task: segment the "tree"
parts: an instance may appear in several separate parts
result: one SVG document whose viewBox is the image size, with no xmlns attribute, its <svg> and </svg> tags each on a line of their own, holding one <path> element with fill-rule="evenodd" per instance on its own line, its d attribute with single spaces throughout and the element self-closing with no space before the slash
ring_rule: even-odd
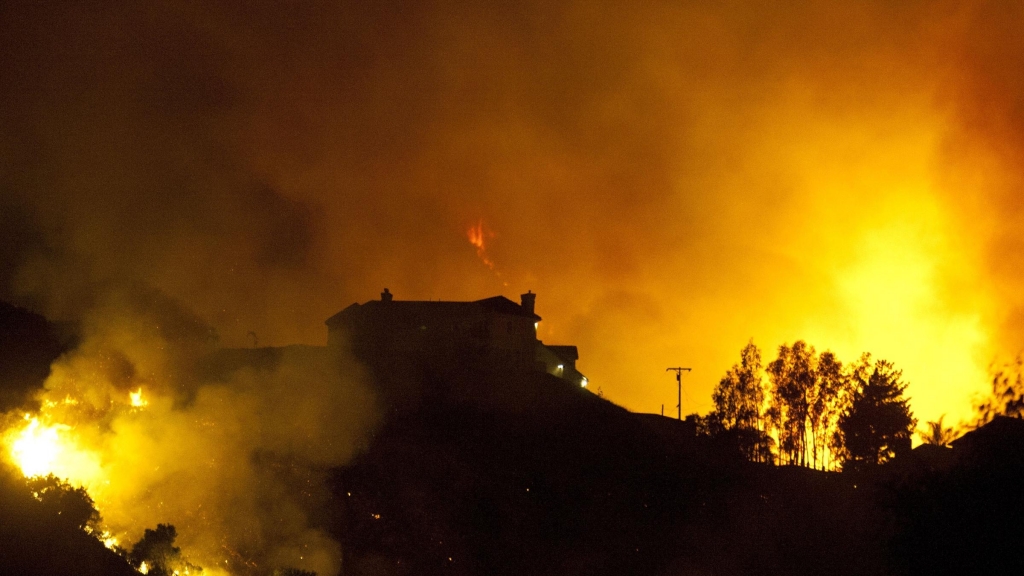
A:
<svg viewBox="0 0 1024 576">
<path fill-rule="evenodd" d="M 36 500 L 40 502 L 45 509 L 63 522 L 67 523 L 76 528 L 81 529 L 88 527 L 94 527 L 99 523 L 100 517 L 92 499 L 83 487 L 75 487 L 51 474 L 44 477 L 39 476 L 28 479 L 27 484 Z"/>
<path fill-rule="evenodd" d="M 927 428 L 917 432 L 923 443 L 938 446 L 946 446 L 956 439 L 958 435 L 953 428 L 943 426 L 944 414 L 936 421 L 930 421 L 926 423 Z"/>
<path fill-rule="evenodd" d="M 815 368 L 816 361 L 814 348 L 801 340 L 795 342 L 791 347 L 784 344 L 779 347 L 779 356 L 767 366 L 772 392 L 769 413 L 778 434 L 780 461 L 784 463 L 806 465 L 806 439 L 811 400 L 817 379 Z"/>
<path fill-rule="evenodd" d="M 749 459 L 764 462 L 771 461 L 770 438 L 766 431 L 764 414 L 765 390 L 761 353 L 751 339 L 742 350 L 740 363 L 731 367 L 716 387 L 712 395 L 715 408 L 713 416 L 723 430 L 734 433 L 740 443 L 740 448 Z"/>
<path fill-rule="evenodd" d="M 977 415 L 977 419 L 973 426 L 979 427 L 987 423 L 997 416 L 1024 417 L 1024 356 L 1019 354 L 1012 362 L 997 368 L 993 365 L 990 369 L 992 381 L 992 390 L 989 396 L 976 403 L 974 407 Z"/>
<path fill-rule="evenodd" d="M 133 546 L 128 558 L 131 564 L 136 568 L 141 569 L 144 563 L 146 572 L 150 576 L 169 576 L 185 571 L 193 573 L 199 573 L 202 569 L 186 561 L 181 557 L 180 548 L 173 546 L 177 535 L 175 527 L 169 524 L 158 524 L 156 529 L 146 529 L 142 538 Z"/>
<path fill-rule="evenodd" d="M 849 400 L 850 378 L 841 362 L 832 351 L 825 351 L 819 357 L 816 369 L 816 379 L 809 411 L 809 416 L 812 432 L 812 466 L 827 469 L 832 466 L 832 456 L 834 452 L 831 441 L 839 419 Z"/>
<path fill-rule="evenodd" d="M 916 424 L 904 394 L 907 384 L 901 380 L 903 372 L 896 369 L 890 361 L 878 360 L 872 366 L 870 356 L 865 354 L 852 372 L 853 393 L 850 405 L 839 418 L 836 445 L 842 450 L 843 470 L 860 470 L 891 460 L 900 451 L 910 447 L 910 439 Z"/>
</svg>

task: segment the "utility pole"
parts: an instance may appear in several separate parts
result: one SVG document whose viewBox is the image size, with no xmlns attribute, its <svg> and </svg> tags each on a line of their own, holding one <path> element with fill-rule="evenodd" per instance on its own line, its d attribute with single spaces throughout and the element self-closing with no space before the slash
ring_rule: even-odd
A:
<svg viewBox="0 0 1024 576">
<path fill-rule="evenodd" d="M 676 377 L 678 388 L 678 400 L 677 409 L 678 413 L 677 416 L 680 421 L 682 420 L 681 415 L 681 375 L 683 371 L 690 372 L 692 368 L 682 367 L 671 367 L 666 369 L 666 371 L 672 371 L 676 372 Z"/>
</svg>

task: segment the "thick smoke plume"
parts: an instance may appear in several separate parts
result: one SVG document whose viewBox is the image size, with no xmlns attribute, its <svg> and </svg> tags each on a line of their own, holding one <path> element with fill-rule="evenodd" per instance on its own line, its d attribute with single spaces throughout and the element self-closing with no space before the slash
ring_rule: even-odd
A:
<svg viewBox="0 0 1024 576">
<path fill-rule="evenodd" d="M 139 282 L 185 304 L 228 345 L 244 345 L 251 330 L 266 344 L 323 342 L 323 320 L 350 302 L 368 300 L 387 285 L 399 299 L 468 299 L 536 291 L 544 341 L 580 345 L 582 370 L 612 399 L 644 412 L 675 403 L 665 365 L 692 365 L 684 410 L 706 410 L 710 390 L 751 335 L 765 349 L 801 338 L 850 358 L 866 350 L 903 368 L 920 419 L 965 417 L 972 391 L 983 389 L 987 363 L 997 354 L 1017 352 L 1024 338 L 1020 261 L 1024 115 L 1020 5 L 1006 2 L 810 2 L 786 6 L 739 2 L 311 2 L 299 4 L 200 4 L 167 0 L 142 5 L 5 3 L 1 10 L 0 260 L 3 296 L 58 318 L 78 318 L 111 285 Z M 502 279 L 479 264 L 463 233 L 482 218 L 498 233 L 487 254 L 502 265 Z"/>
<path fill-rule="evenodd" d="M 375 425 L 375 404 L 357 366 L 318 347 L 293 347 L 282 350 L 216 350 L 211 330 L 156 292 L 107 293 L 83 319 L 83 341 L 78 348 L 56 362 L 40 398 L 39 425 L 58 427 L 60 451 L 47 470 L 86 488 L 103 516 L 103 527 L 126 548 L 142 536 L 143 530 L 166 522 L 178 528 L 178 542 L 188 560 L 212 574 L 269 574 L 274 568 L 295 567 L 327 575 L 338 573 L 342 556 L 339 545 L 314 518 L 331 498 L 327 477 L 329 469 L 348 462 Z M 10 435 L 18 430 L 21 411 L 6 415 Z"/>
</svg>

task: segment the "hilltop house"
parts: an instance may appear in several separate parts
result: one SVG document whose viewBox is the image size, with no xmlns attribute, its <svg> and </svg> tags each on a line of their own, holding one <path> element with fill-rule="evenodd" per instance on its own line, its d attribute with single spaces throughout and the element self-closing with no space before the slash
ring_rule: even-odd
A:
<svg viewBox="0 0 1024 576">
<path fill-rule="evenodd" d="M 429 364 L 450 362 L 479 361 L 495 369 L 543 371 L 584 387 L 588 380 L 575 368 L 579 350 L 574 346 L 547 346 L 537 339 L 536 330 L 541 319 L 534 311 L 536 294 L 529 292 L 522 295 L 518 304 L 502 296 L 467 302 L 433 301 L 398 301 L 386 287 L 380 299 L 349 306 L 327 320 L 329 348 L 350 347 L 357 357 L 371 364 L 396 362 Z"/>
</svg>

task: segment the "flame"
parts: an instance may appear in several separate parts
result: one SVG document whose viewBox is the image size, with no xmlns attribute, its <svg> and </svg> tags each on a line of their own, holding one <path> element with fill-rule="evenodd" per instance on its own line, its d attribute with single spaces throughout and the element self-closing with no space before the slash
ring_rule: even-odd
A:
<svg viewBox="0 0 1024 576">
<path fill-rule="evenodd" d="M 5 440 L 12 460 L 27 478 L 52 474 L 70 483 L 83 486 L 93 484 L 102 476 L 98 457 L 93 453 L 82 448 L 76 440 L 71 427 L 63 424 L 44 424 L 36 417 L 26 414 L 25 418 L 26 424 L 23 428 L 9 432 Z"/>
<path fill-rule="evenodd" d="M 469 227 L 466 234 L 469 241 L 476 249 L 477 256 L 484 265 L 489 269 L 494 272 L 497 277 L 502 280 L 504 285 L 508 287 L 508 282 L 504 280 L 500 271 L 498 271 L 494 262 L 487 253 L 487 239 L 491 239 L 496 236 L 495 232 L 485 227 L 483 220 L 481 218 L 476 224 Z"/>
<path fill-rule="evenodd" d="M 25 418 L 29 423 L 17 434 L 10 447 L 13 458 L 26 477 L 31 477 L 45 474 L 52 470 L 54 464 L 62 451 L 58 426 L 41 426 L 37 418 L 33 418 L 26 414 Z"/>
<path fill-rule="evenodd" d="M 138 571 L 142 574 L 148 574 L 149 570 L 148 564 L 144 561 L 139 565 Z"/>
<path fill-rule="evenodd" d="M 52 474 L 74 484 L 85 485 L 99 478 L 100 468 L 98 460 L 95 454 L 81 448 L 74 437 L 72 428 L 63 424 L 44 424 L 36 417 L 25 414 L 26 425 L 22 428 L 8 433 L 6 440 L 11 458 L 26 477 L 44 476 Z"/>
<path fill-rule="evenodd" d="M 142 407 L 147 406 L 149 402 L 142 398 L 142 388 L 140 387 L 137 391 L 129 393 L 130 403 L 131 407 Z"/>
<path fill-rule="evenodd" d="M 467 230 L 467 237 L 469 241 L 476 249 L 476 253 L 478 257 L 489 269 L 494 270 L 496 265 L 494 263 L 487 254 L 486 242 L 485 238 L 494 238 L 494 231 L 486 230 L 482 219 Z"/>
</svg>

